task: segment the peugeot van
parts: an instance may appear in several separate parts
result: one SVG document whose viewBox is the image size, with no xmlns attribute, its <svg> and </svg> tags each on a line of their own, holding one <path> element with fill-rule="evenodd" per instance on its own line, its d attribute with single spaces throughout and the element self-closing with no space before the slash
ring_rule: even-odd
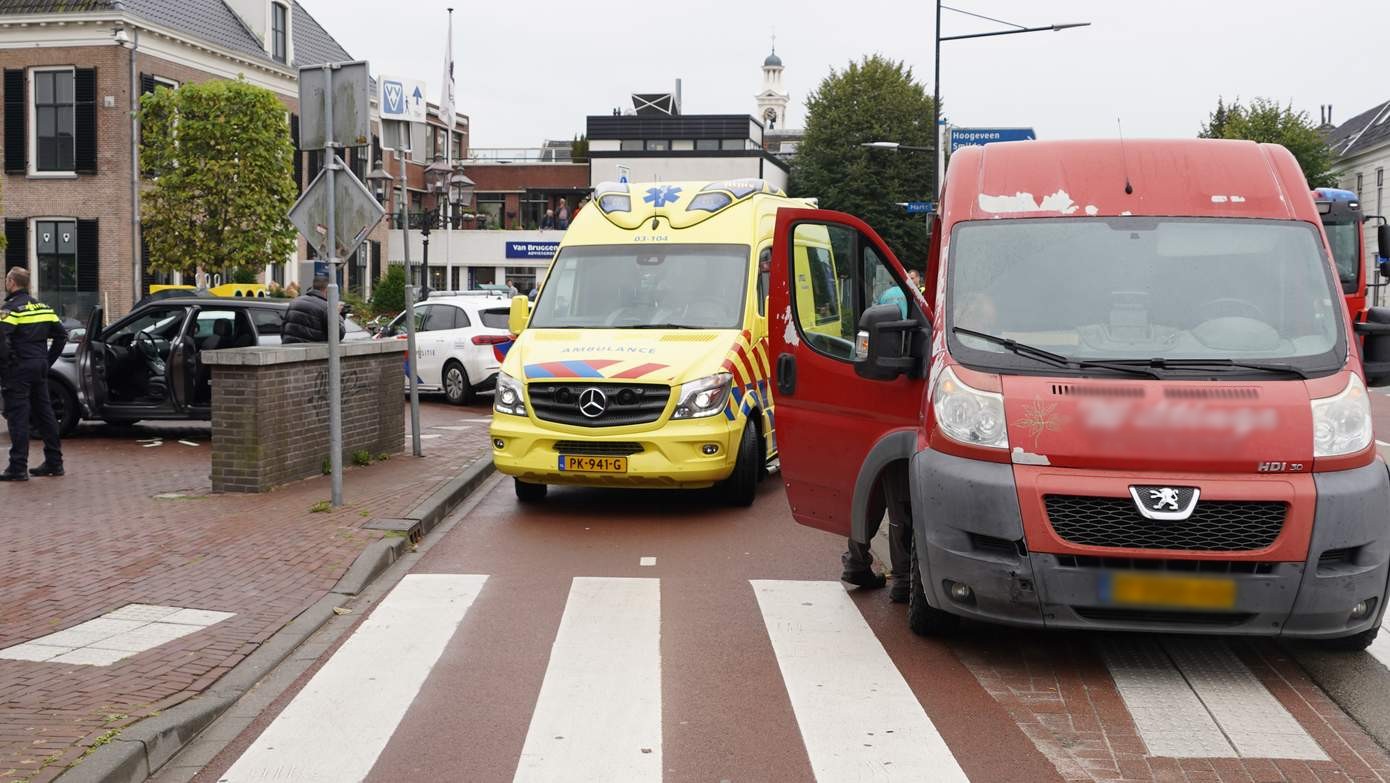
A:
<svg viewBox="0 0 1390 783">
<path fill-rule="evenodd" d="M 513 298 L 511 331 L 518 335 L 507 351 L 498 375 L 491 432 L 497 469 L 514 477 L 517 497 L 526 502 L 542 499 L 551 484 L 617 487 L 692 488 L 716 486 L 732 504 L 751 504 L 757 483 L 777 455 L 775 412 L 769 381 L 772 369 L 767 347 L 766 272 L 778 208 L 809 208 L 810 201 L 792 199 L 762 180 L 703 183 L 603 184 L 564 235 L 535 303 Z"/>
<path fill-rule="evenodd" d="M 962 618 L 1028 627 L 1298 637 L 1362 649 L 1375 637 L 1385 609 L 1390 555 L 1390 477 L 1373 435 L 1369 388 L 1390 382 L 1390 311 L 1371 309 L 1364 324 L 1351 324 L 1332 254 L 1308 185 L 1293 155 L 1278 145 L 1216 140 L 1018 142 L 966 148 L 954 153 L 933 224 L 924 295 L 911 288 L 900 263 L 870 227 L 850 215 L 809 209 L 781 209 L 774 234 L 769 333 L 775 369 L 779 458 L 792 514 L 801 523 L 865 542 L 876 497 L 910 503 L 912 522 L 911 628 L 922 635 L 948 630 Z M 802 287 L 796 258 L 823 245 L 828 234 L 835 254 L 811 253 L 824 278 L 840 280 L 840 290 Z M 899 287 L 909 307 L 875 304 L 890 287 Z"/>
</svg>

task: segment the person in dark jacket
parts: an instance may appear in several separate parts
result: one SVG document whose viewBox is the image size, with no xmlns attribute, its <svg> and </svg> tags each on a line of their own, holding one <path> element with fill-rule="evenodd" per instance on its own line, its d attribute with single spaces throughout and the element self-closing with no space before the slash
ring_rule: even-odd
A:
<svg viewBox="0 0 1390 783">
<path fill-rule="evenodd" d="M 0 481 L 27 481 L 30 476 L 63 476 L 64 470 L 57 422 L 52 406 L 48 383 L 48 370 L 61 354 L 68 335 L 57 314 L 50 308 L 29 295 L 29 272 L 21 267 L 10 268 L 5 278 L 6 297 L 0 309 L 0 393 L 3 397 L 5 417 L 11 441 L 8 467 L 0 476 Z M 39 467 L 28 471 L 31 416 L 37 422 L 44 445 L 45 462 Z"/>
<path fill-rule="evenodd" d="M 286 344 L 328 342 L 328 305 L 326 293 L 328 277 L 315 275 L 311 290 L 291 301 L 285 316 L 282 334 L 282 342 Z M 345 336 L 345 328 L 341 316 L 338 318 L 339 340 Z"/>
</svg>

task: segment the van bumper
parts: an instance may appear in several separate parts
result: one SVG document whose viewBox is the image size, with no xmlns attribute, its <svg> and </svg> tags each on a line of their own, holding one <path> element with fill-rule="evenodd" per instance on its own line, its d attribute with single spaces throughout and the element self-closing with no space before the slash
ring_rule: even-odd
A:
<svg viewBox="0 0 1390 783">
<path fill-rule="evenodd" d="M 535 483 L 606 487 L 658 488 L 705 488 L 727 478 L 733 471 L 743 419 L 729 422 L 723 415 L 694 420 L 661 422 L 659 428 L 633 432 L 633 428 L 618 427 L 581 431 L 571 428 L 564 432 L 539 426 L 531 418 L 495 413 L 489 431 L 492 442 L 494 463 L 499 472 Z M 566 454 L 627 457 L 627 472 L 622 474 L 579 473 L 559 470 L 562 448 Z M 713 446 L 718 450 L 711 456 L 703 452 L 705 446 Z"/>
<path fill-rule="evenodd" d="M 931 606 L 958 615 L 987 622 L 1030 627 L 1325 638 L 1348 636 L 1380 625 L 1385 606 L 1390 560 L 1390 475 L 1381 460 L 1359 469 L 1315 475 L 1317 502 L 1308 562 L 1205 564 L 1183 559 L 1151 560 L 1131 559 L 1127 549 L 1117 558 L 1086 558 L 1031 552 L 1026 547 L 1012 465 L 964 459 L 928 450 L 917 453 L 912 460 L 914 534 L 924 590 Z M 1180 610 L 1113 606 L 1107 599 L 1115 575 L 1136 573 L 1230 580 L 1235 583 L 1235 604 L 1218 610 Z M 950 599 L 947 584 L 953 582 L 970 585 L 973 599 L 963 603 Z M 1363 619 L 1351 620 L 1352 607 L 1362 600 L 1374 601 L 1375 606 Z"/>
</svg>

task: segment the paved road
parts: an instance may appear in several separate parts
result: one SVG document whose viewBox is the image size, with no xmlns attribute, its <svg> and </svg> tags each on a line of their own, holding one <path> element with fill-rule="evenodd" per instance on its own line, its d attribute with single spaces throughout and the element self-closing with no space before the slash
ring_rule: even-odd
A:
<svg viewBox="0 0 1390 783">
<path fill-rule="evenodd" d="M 860 593 L 836 582 L 841 541 L 793 523 L 777 481 L 771 481 L 750 510 L 730 510 L 700 495 L 561 490 L 537 507 L 517 505 L 507 482 L 498 482 L 326 656 L 197 776 L 204 781 L 805 781 L 1091 781 L 1358 781 L 1390 779 L 1390 758 L 1276 646 L 1261 642 L 1023 632 L 973 626 L 946 640 L 915 638 L 884 591 Z M 1358 664 L 1384 665 L 1360 654 Z"/>
</svg>

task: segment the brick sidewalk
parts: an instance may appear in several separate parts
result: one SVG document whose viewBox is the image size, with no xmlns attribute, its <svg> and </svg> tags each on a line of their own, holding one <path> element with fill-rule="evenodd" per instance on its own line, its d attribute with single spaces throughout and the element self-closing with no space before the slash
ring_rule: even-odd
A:
<svg viewBox="0 0 1390 783">
<path fill-rule="evenodd" d="M 90 620 L 129 603 L 168 605 L 236 613 L 228 620 L 107 667 L 0 660 L 0 782 L 47 782 L 117 731 L 202 692 L 301 611 L 327 593 L 361 550 L 381 533 L 360 528 L 369 518 L 399 515 L 486 452 L 487 407 L 455 408 L 439 403 L 422 404 L 423 461 L 405 455 L 365 468 L 349 468 L 344 477 L 345 508 L 327 514 L 309 509 L 329 496 L 328 478 L 316 478 L 261 495 L 212 495 L 209 491 L 209 428 L 205 425 L 170 424 L 121 429 L 87 425 L 80 436 L 65 443 L 67 477 L 3 486 L 0 496 L 0 649 Z M 162 438 L 156 447 L 137 441 Z"/>
</svg>

